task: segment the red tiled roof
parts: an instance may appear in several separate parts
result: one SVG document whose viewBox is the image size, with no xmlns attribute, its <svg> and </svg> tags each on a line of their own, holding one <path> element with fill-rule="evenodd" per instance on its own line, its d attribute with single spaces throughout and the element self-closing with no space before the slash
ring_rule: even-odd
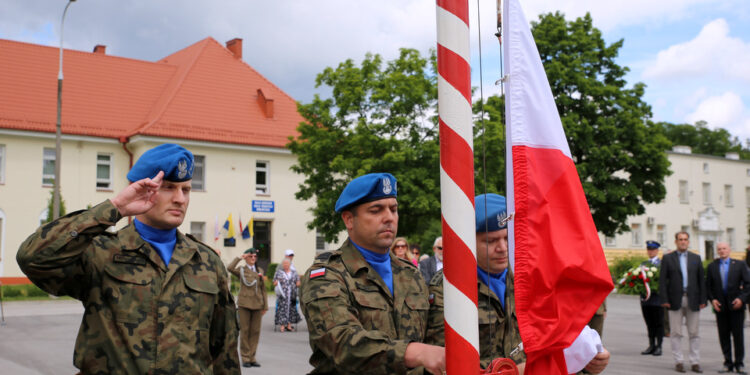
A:
<svg viewBox="0 0 750 375">
<path fill-rule="evenodd" d="M 287 143 L 287 137 L 294 134 L 301 119 L 294 100 L 213 39 L 209 37 L 156 62 L 150 62 L 107 55 L 69 50 L 64 50 L 64 67 L 62 133 L 114 138 L 144 135 L 215 142 L 280 147 Z M 59 49 L 55 48 L 0 39 L 0 128 L 46 132 L 54 132 L 56 119 L 57 78 Z M 266 97 L 274 100 L 274 116 L 267 119 L 258 101 L 258 88 Z"/>
</svg>

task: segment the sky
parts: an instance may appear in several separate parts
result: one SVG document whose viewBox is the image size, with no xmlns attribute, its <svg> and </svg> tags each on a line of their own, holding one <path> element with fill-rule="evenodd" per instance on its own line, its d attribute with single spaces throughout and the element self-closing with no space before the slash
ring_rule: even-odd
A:
<svg viewBox="0 0 750 375">
<path fill-rule="evenodd" d="M 106 44 L 108 55 L 151 61 L 156 61 L 207 37 L 214 37 L 220 44 L 236 37 L 243 38 L 243 60 L 298 101 L 309 102 L 316 93 L 326 97 L 328 89 L 315 87 L 315 76 L 327 67 L 334 67 L 348 58 L 360 62 L 367 52 L 381 54 L 386 60 L 394 58 L 402 47 L 416 48 L 424 54 L 436 45 L 436 2 L 421 0 L 288 0 L 266 1 L 227 0 L 78 0 L 70 6 L 65 22 L 63 46 L 68 49 L 91 51 L 96 44 Z M 540 13 L 561 11 L 569 21 L 589 13 L 608 44 L 624 39 L 617 63 L 630 69 L 627 79 L 629 86 L 640 81 L 647 85 L 644 100 L 652 106 L 653 120 L 692 124 L 703 119 L 712 128 L 723 127 L 742 140 L 750 138 L 750 0 L 520 0 L 528 21 L 537 20 Z M 67 0 L 1 0 L 0 5 L 0 38 L 58 47 L 60 42 L 60 22 Z M 494 83 L 500 76 L 499 47 L 495 37 L 495 0 L 469 0 L 471 20 L 472 81 L 487 97 L 500 91 Z M 481 60 L 483 82 L 480 86 L 479 73 Z"/>
</svg>

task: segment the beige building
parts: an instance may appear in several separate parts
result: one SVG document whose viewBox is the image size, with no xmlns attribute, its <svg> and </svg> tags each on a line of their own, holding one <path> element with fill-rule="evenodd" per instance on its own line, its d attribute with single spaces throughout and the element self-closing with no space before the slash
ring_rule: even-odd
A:
<svg viewBox="0 0 750 375">
<path fill-rule="evenodd" d="M 180 230 L 194 235 L 218 251 L 226 263 L 252 245 L 261 249 L 260 263 L 280 263 L 286 249 L 295 250 L 295 267 L 302 272 L 312 263 L 317 248 L 326 247 L 306 225 L 312 218 L 308 210 L 313 202 L 296 201 L 293 195 L 304 178 L 289 170 L 297 159 L 284 146 L 302 119 L 296 109 L 296 102 L 242 61 L 242 45 L 239 39 L 228 41 L 226 47 L 208 38 L 154 63 L 106 55 L 104 46 L 97 46 L 92 53 L 66 50 L 62 125 L 61 194 L 68 212 L 79 210 L 111 198 L 128 184 L 126 173 L 143 152 L 161 143 L 179 143 L 194 153 L 196 164 L 188 212 Z M 0 40 L 0 133 L 0 278 L 4 283 L 25 282 L 15 259 L 17 248 L 47 215 L 47 204 L 54 180 L 56 100 L 58 49 L 6 40 Z M 231 213 L 236 244 L 225 242 L 226 231 L 220 229 Z M 253 217 L 253 239 L 243 239 L 238 222 L 246 226 Z M 117 227 L 127 225 L 129 219 L 122 219 Z"/>
<path fill-rule="evenodd" d="M 645 249 L 645 241 L 654 240 L 662 244 L 662 249 L 675 249 L 674 234 L 680 231 L 684 231 L 690 234 L 690 249 L 700 254 L 703 259 L 712 259 L 716 257 L 715 249 L 718 242 L 728 242 L 734 253 L 732 257 L 743 258 L 748 244 L 748 215 L 750 211 L 750 161 L 740 160 L 736 153 L 730 153 L 723 157 L 693 154 L 688 146 L 675 146 L 673 150 L 667 152 L 673 174 L 667 177 L 665 181 L 667 195 L 662 203 L 645 205 L 646 214 L 629 218 L 630 231 L 613 237 L 600 236 L 605 252 L 614 253 L 622 250 Z"/>
</svg>

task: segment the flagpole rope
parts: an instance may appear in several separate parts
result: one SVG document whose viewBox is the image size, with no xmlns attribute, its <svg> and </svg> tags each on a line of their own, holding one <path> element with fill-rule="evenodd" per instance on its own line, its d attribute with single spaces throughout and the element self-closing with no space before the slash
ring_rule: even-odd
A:
<svg viewBox="0 0 750 375">
<path fill-rule="evenodd" d="M 475 225 L 474 214 L 474 169 L 471 90 L 470 47 L 468 0 L 437 0 L 438 113 L 439 117 L 440 155 L 441 208 L 444 256 L 446 370 L 448 375 L 479 374 L 479 353 Z"/>
</svg>

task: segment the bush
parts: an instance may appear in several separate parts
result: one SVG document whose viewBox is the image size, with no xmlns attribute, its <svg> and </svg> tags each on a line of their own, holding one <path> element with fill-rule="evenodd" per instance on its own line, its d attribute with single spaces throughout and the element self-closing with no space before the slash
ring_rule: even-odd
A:
<svg viewBox="0 0 750 375">
<path fill-rule="evenodd" d="M 624 257 L 616 259 L 612 265 L 609 268 L 613 282 L 616 286 L 623 274 L 630 269 L 640 265 L 643 261 L 647 260 L 647 257 L 640 255 L 632 255 L 630 256 Z"/>
<path fill-rule="evenodd" d="M 25 284 L 23 285 L 3 285 L 2 288 L 3 298 L 18 299 L 24 299 L 28 297 L 46 297 L 50 295 L 39 288 L 35 285 L 31 284 Z"/>
<path fill-rule="evenodd" d="M 279 265 L 278 263 L 270 263 L 268 269 L 267 275 L 266 286 L 267 291 L 271 292 L 274 291 L 273 278 Z"/>
</svg>

